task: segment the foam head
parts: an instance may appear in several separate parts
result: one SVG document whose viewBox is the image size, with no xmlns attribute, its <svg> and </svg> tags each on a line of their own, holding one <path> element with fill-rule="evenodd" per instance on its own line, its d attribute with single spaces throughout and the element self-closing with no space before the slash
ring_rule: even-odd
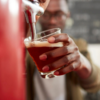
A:
<svg viewBox="0 0 100 100">
<path fill-rule="evenodd" d="M 24 41 L 26 48 L 35 47 L 62 47 L 63 46 L 63 42 L 54 43 L 50 43 L 47 41 L 31 41 L 29 40 L 28 42 L 28 39 L 25 39 Z"/>
</svg>

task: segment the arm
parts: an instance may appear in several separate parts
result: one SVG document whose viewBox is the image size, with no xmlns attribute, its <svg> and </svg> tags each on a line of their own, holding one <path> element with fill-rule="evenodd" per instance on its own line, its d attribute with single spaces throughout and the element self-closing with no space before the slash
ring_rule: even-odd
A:
<svg viewBox="0 0 100 100">
<path fill-rule="evenodd" d="M 86 41 L 85 41 L 82 39 L 77 39 L 79 40 L 75 40 L 76 45 L 78 46 L 81 53 L 85 58 L 86 56 L 86 58 L 89 62 L 92 68 L 92 71 L 90 75 L 87 79 L 82 79 L 80 76 L 79 79 L 80 83 L 83 88 L 89 92 L 94 92 L 100 89 L 100 77 L 99 72 L 100 74 L 100 68 L 94 64 L 93 63 L 91 59 L 90 55 L 87 49 L 87 45 Z"/>
<path fill-rule="evenodd" d="M 55 50 L 51 51 L 40 56 L 40 59 L 43 60 L 45 60 L 41 58 L 45 56 L 46 56 L 46 58 L 51 59 L 49 58 L 48 57 L 49 54 L 50 56 L 50 57 L 54 58 L 58 57 L 63 56 L 61 60 L 60 58 L 60 60 L 55 62 L 52 64 L 48 65 L 49 69 L 47 68 L 49 72 L 50 70 L 51 72 L 50 68 L 53 67 L 55 69 L 57 69 L 61 67 L 61 69 L 56 71 L 55 74 L 56 75 L 63 75 L 68 73 L 72 71 L 76 71 L 74 72 L 78 73 L 78 76 L 84 79 L 88 78 L 92 71 L 92 68 L 88 60 L 84 57 L 82 55 L 79 51 L 78 47 L 77 46 L 71 38 L 66 34 L 59 34 L 61 35 L 54 36 L 48 39 L 48 40 L 50 43 L 63 42 L 64 46 L 61 48 L 59 48 Z M 46 71 L 44 70 L 46 66 L 44 66 L 43 71 Z M 64 67 L 62 69 L 62 66 L 66 66 Z"/>
<path fill-rule="evenodd" d="M 99 76 L 100 71 L 99 67 L 98 67 L 95 65 L 91 63 L 92 65 L 92 71 L 90 75 L 87 79 L 83 79 L 79 78 L 80 85 L 82 86 L 82 89 L 83 87 L 86 91 L 90 92 L 94 92 L 93 93 L 98 91 L 99 89 L 100 91 L 100 74 Z"/>
<path fill-rule="evenodd" d="M 48 41 L 48 42 L 53 43 L 59 42 L 63 42 L 64 46 L 60 48 L 54 50 L 41 55 L 40 58 L 42 60 L 46 60 L 47 58 L 50 59 L 58 57 L 63 56 L 62 58 L 57 61 L 54 62 L 50 64 L 43 67 L 43 71 L 46 72 L 51 71 L 50 69 L 54 68 L 56 69 L 61 68 L 54 73 L 54 74 L 60 76 L 58 75 L 63 75 L 73 71 L 76 72 L 79 78 L 81 84 L 85 89 L 85 86 L 84 87 L 82 83 L 83 81 L 85 82 L 90 81 L 90 78 L 92 74 L 93 73 L 97 74 L 92 76 L 94 76 L 93 81 L 92 83 L 96 82 L 95 81 L 94 79 L 96 79 L 100 80 L 100 79 L 98 79 L 96 75 L 99 73 L 95 73 L 95 70 L 93 69 L 97 69 L 96 68 L 92 66 L 91 62 L 89 62 L 89 60 L 80 53 L 79 49 L 73 40 L 66 34 L 59 34 L 61 35 L 57 35 L 49 38 Z M 90 87 L 88 86 L 91 84 L 89 84 L 87 85 L 86 86 Z M 83 84 L 85 85 L 85 83 Z M 51 56 L 48 56 L 49 55 Z M 63 66 L 65 67 L 62 67 Z"/>
</svg>

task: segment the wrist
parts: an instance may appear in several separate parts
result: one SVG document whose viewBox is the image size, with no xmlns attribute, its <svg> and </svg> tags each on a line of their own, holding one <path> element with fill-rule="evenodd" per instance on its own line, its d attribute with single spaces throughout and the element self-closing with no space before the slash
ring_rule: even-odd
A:
<svg viewBox="0 0 100 100">
<path fill-rule="evenodd" d="M 75 71 L 80 78 L 87 79 L 90 75 L 92 71 L 92 67 L 89 61 L 81 54 L 80 55 L 81 66 L 79 67 L 80 68 Z"/>
</svg>

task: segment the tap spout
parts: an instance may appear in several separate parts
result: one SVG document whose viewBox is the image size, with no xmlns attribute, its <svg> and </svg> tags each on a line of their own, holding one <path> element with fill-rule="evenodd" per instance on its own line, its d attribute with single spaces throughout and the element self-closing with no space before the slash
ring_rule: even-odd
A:
<svg viewBox="0 0 100 100">
<path fill-rule="evenodd" d="M 32 35 L 32 39 L 34 39 L 36 37 L 35 24 L 36 20 L 36 16 L 39 16 L 43 14 L 44 13 L 44 9 L 41 7 L 40 6 L 38 1 L 37 0 L 33 0 L 35 1 L 33 2 L 26 0 L 22 0 L 24 9 L 25 10 L 25 14 L 27 23 L 31 24 L 30 25 Z M 34 34 L 34 35 L 33 36 L 33 34 Z"/>
</svg>

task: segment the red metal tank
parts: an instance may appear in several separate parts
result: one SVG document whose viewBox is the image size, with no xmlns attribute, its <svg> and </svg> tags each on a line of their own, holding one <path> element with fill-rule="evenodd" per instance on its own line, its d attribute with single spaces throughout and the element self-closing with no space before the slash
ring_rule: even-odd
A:
<svg viewBox="0 0 100 100">
<path fill-rule="evenodd" d="M 25 84 L 25 78 L 24 74 L 25 74 L 24 56 L 24 50 L 23 39 L 24 37 L 23 16 L 21 2 L 23 1 L 19 0 L 0 0 L 0 100 L 25 100 L 26 91 Z"/>
</svg>

